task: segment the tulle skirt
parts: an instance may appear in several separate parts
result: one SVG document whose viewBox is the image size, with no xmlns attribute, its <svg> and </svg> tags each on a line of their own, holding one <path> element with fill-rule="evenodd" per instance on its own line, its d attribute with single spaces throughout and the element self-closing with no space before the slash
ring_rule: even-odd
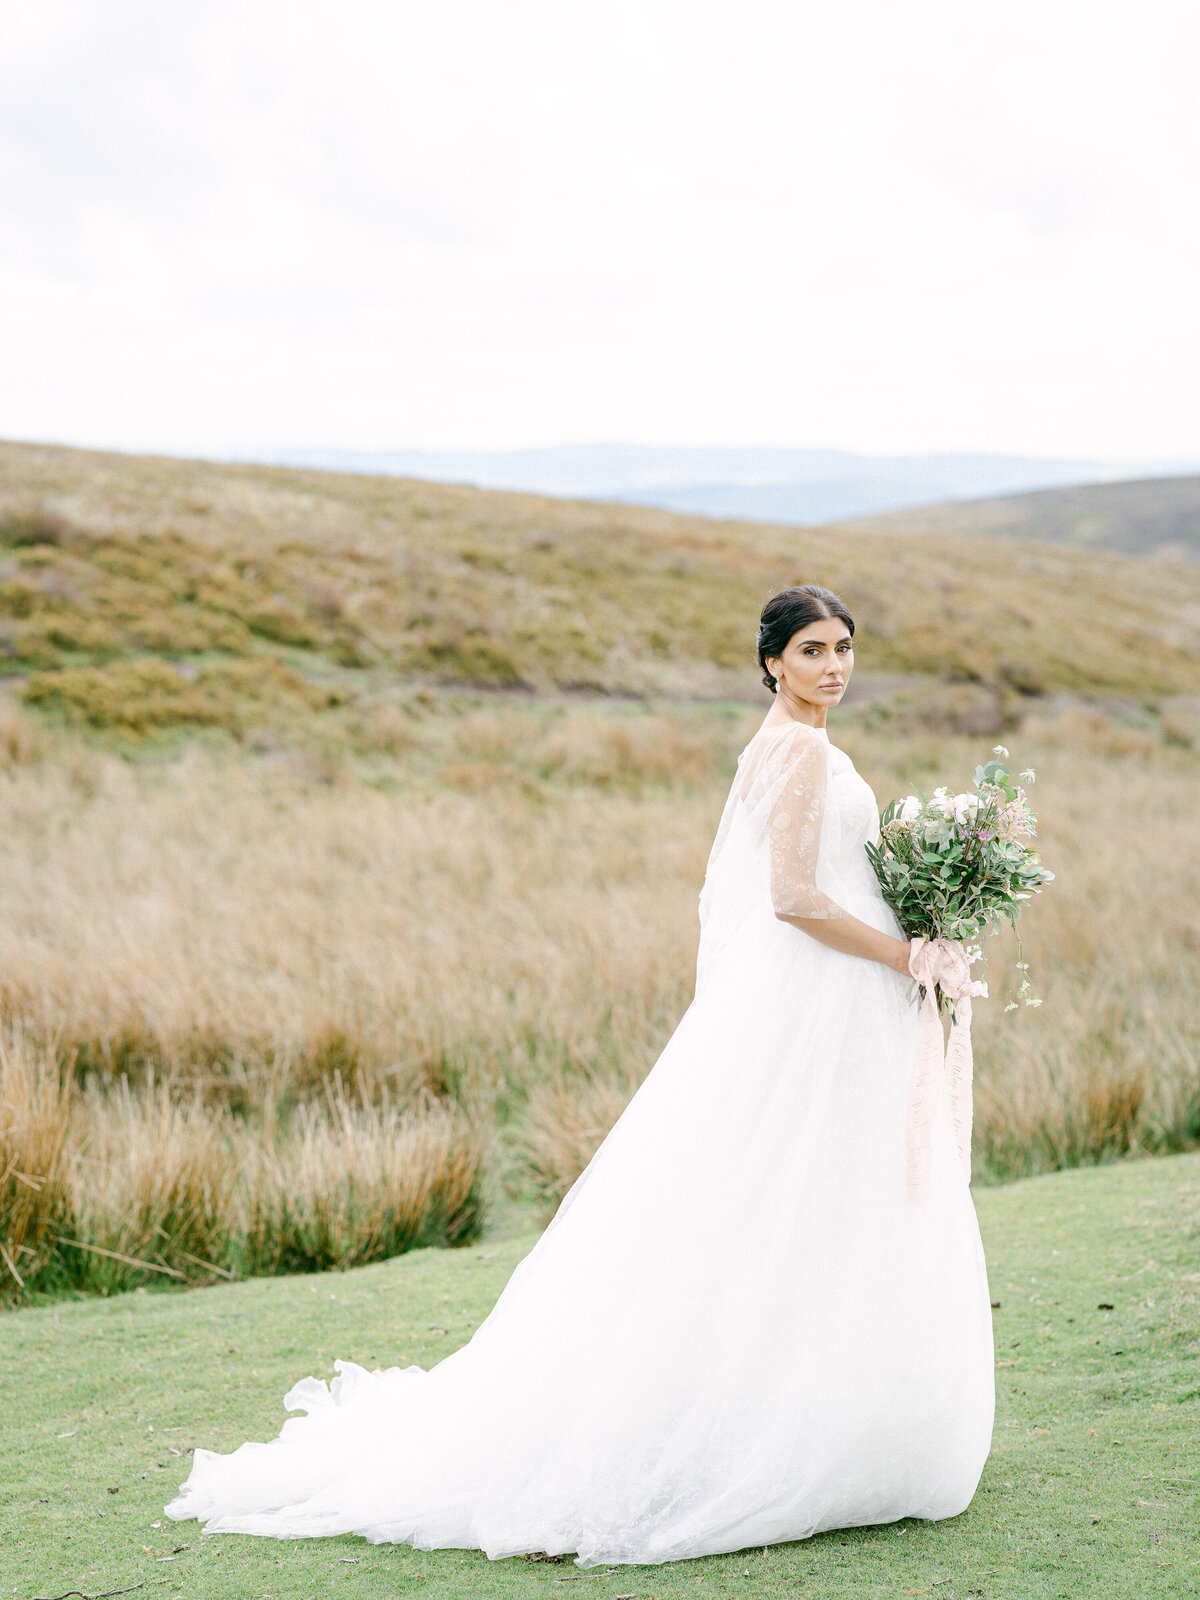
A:
<svg viewBox="0 0 1200 1600">
<path fill-rule="evenodd" d="M 206 1521 L 209 1531 L 292 1537 L 356 1533 L 372 1541 L 481 1549 L 494 1558 L 525 1552 L 576 1553 L 581 1564 L 660 1562 L 802 1538 L 827 1528 L 956 1515 L 971 1501 L 989 1448 L 993 1416 L 993 1354 L 988 1289 L 977 1222 L 944 1112 L 934 1129 L 932 1195 L 924 1208 L 905 1200 L 904 1105 L 915 1031 L 915 985 L 879 965 L 830 950 L 767 914 L 747 919 L 710 971 L 656 1066 L 468 1345 L 433 1368 L 370 1370 L 342 1362 L 331 1385 L 305 1378 L 284 1399 L 293 1416 L 273 1443 L 244 1445 L 228 1456 L 201 1450 L 169 1515 Z"/>
</svg>

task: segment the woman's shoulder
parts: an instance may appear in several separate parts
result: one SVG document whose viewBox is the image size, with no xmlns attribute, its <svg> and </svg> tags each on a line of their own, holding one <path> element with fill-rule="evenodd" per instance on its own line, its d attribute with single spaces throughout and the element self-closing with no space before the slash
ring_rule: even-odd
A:
<svg viewBox="0 0 1200 1600">
<path fill-rule="evenodd" d="M 773 722 L 763 722 L 754 736 L 783 733 L 793 737 L 808 737 L 822 739 L 827 739 L 827 729 L 793 718 L 788 718 Z"/>
<path fill-rule="evenodd" d="M 753 737 L 748 748 L 759 746 L 765 751 L 786 756 L 797 753 L 829 748 L 826 730 L 795 720 L 770 724 L 765 722 Z"/>
<path fill-rule="evenodd" d="M 829 746 L 824 731 L 797 721 L 761 725 L 739 757 L 739 786 L 743 800 L 759 797 L 787 780 L 800 764 L 816 773 L 818 765 L 827 766 Z"/>
</svg>

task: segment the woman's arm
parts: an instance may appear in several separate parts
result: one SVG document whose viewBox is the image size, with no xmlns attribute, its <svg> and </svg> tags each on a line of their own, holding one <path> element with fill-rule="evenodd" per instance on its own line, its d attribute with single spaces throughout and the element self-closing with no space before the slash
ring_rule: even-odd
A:
<svg viewBox="0 0 1200 1600">
<path fill-rule="evenodd" d="M 830 948 L 882 964 L 907 976 L 910 943 L 875 929 L 845 910 L 816 886 L 816 870 L 828 777 L 828 745 L 820 735 L 800 724 L 788 737 L 787 766 L 770 818 L 771 891 L 776 916 Z"/>
<path fill-rule="evenodd" d="M 777 910 L 775 915 L 825 945 L 844 953 L 879 962 L 904 976 L 909 976 L 910 943 L 878 930 L 845 911 L 835 918 L 801 917 Z"/>
</svg>

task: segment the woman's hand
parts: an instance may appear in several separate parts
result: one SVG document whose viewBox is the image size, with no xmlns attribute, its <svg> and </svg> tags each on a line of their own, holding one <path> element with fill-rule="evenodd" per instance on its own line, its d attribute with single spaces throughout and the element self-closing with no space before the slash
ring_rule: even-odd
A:
<svg viewBox="0 0 1200 1600">
<path fill-rule="evenodd" d="M 894 950 L 892 959 L 889 963 L 896 972 L 903 976 L 912 977 L 911 963 L 914 953 L 915 946 L 924 941 L 908 940 L 893 940 Z"/>
<path fill-rule="evenodd" d="M 970 974 L 971 958 L 968 954 L 964 942 L 945 938 L 936 938 L 931 940 L 917 939 L 912 940 L 912 956 L 909 969 L 911 975 L 927 990 L 935 986 L 948 998 L 954 1000 L 971 997 L 986 997 L 987 991 L 986 984 L 972 980 Z"/>
</svg>

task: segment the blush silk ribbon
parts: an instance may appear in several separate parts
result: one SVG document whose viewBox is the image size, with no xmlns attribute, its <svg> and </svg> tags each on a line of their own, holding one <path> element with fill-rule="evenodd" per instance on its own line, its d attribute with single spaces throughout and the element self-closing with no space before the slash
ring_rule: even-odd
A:
<svg viewBox="0 0 1200 1600">
<path fill-rule="evenodd" d="M 909 972 L 924 988 L 918 1017 L 915 1056 L 909 1082 L 906 1115 L 906 1192 L 908 1200 L 921 1207 L 927 1204 L 930 1190 L 933 1124 L 943 1093 L 947 1098 L 958 1155 L 968 1183 L 971 1175 L 972 1087 L 971 997 L 985 992 L 982 985 L 971 981 L 968 960 L 960 943 L 944 939 L 927 940 L 914 937 L 911 941 Z M 946 1043 L 937 998 L 937 990 L 955 1002 L 955 1017 Z"/>
</svg>

